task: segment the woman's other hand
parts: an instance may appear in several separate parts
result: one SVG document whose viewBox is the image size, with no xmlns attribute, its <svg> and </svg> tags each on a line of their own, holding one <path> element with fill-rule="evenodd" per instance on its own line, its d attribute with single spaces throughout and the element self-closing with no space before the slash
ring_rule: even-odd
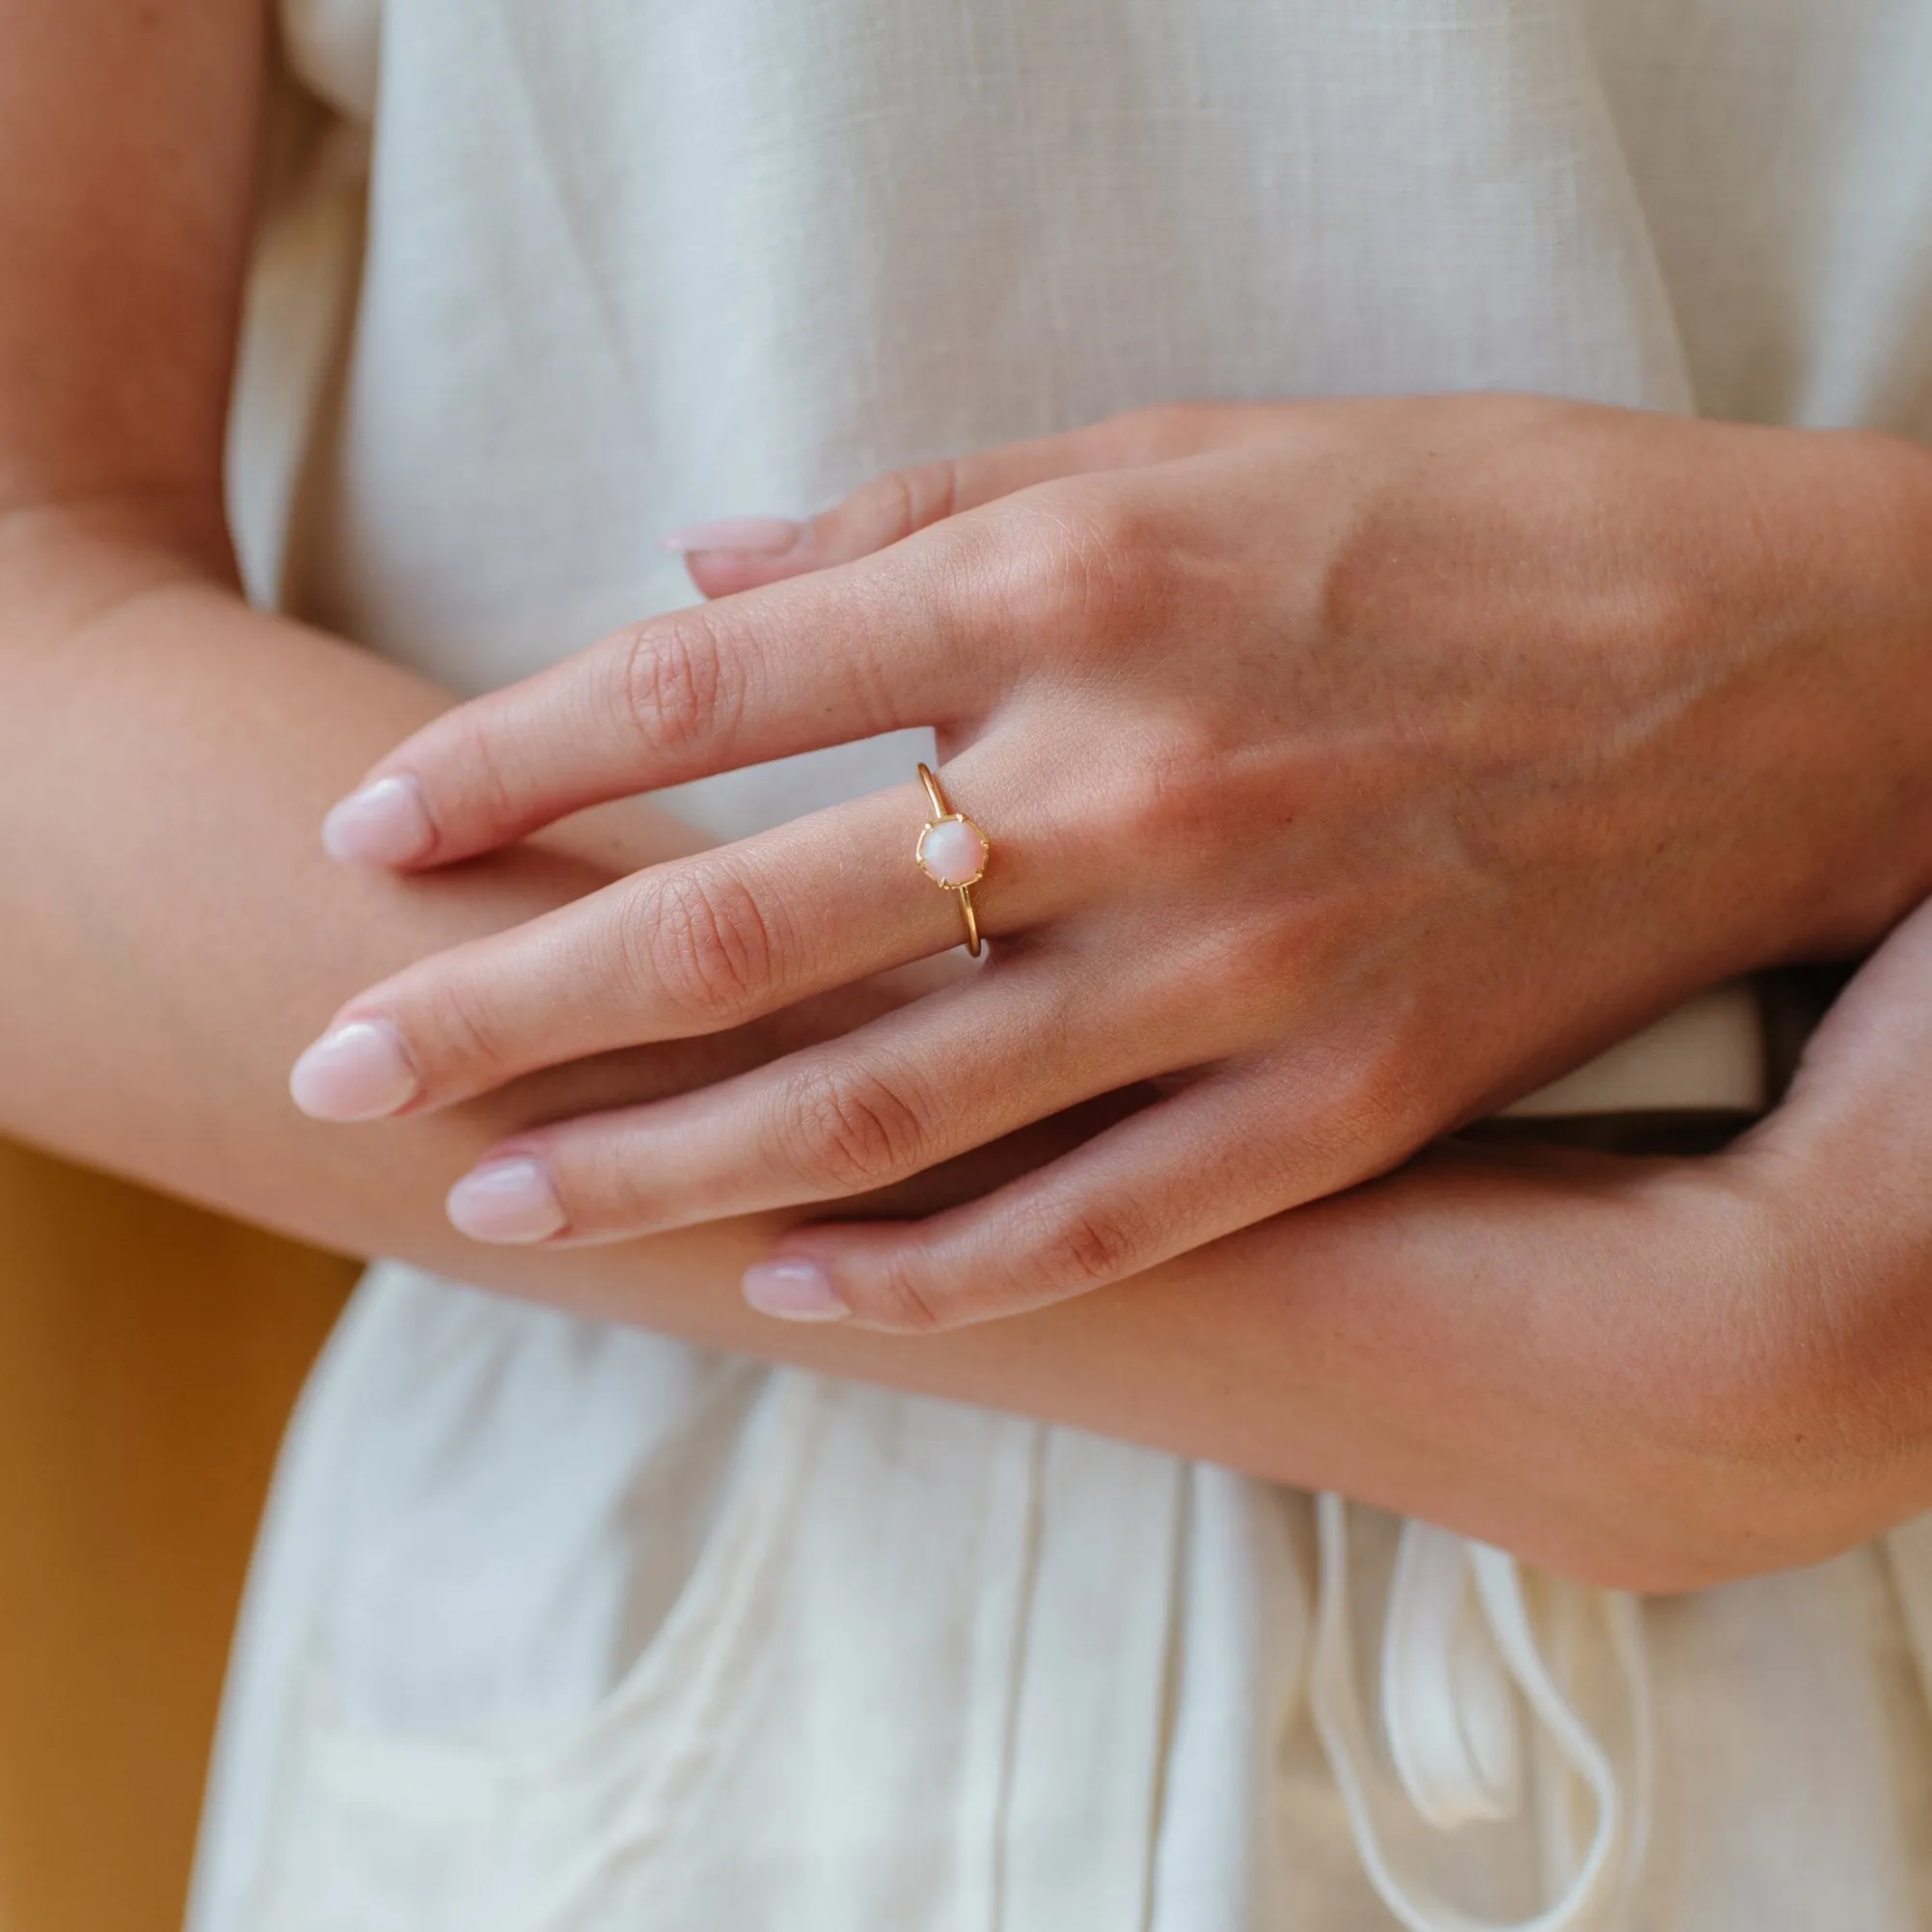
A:
<svg viewBox="0 0 1932 1932">
<path fill-rule="evenodd" d="M 1256 1382 L 1272 1389 L 1285 1421 L 1268 1474 L 1428 1517 L 1582 1579 L 1646 1592 L 1686 1590 L 1826 1559 L 1923 1511 L 1932 1496 L 1932 907 L 1915 912 L 1867 963 L 1812 1039 L 1790 1095 L 1767 1120 L 1720 1156 L 1679 1160 L 1634 1159 L 1551 1148 L 1443 1145 L 1383 1180 L 1250 1230 L 1167 1265 L 1133 1299 L 1153 1349 L 1169 1323 L 1168 1376 L 1147 1404 L 1209 1412 L 1216 1366 L 1193 1337 L 1196 1316 L 1245 1328 Z M 1236 1431 L 1192 1442 L 1198 1455 L 1241 1454 Z"/>
</svg>

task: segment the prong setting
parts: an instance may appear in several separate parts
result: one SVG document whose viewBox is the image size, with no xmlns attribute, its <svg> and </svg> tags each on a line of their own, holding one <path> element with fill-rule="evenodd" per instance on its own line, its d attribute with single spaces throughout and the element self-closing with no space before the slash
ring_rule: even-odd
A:
<svg viewBox="0 0 1932 1932">
<path fill-rule="evenodd" d="M 983 830 L 965 815 L 954 811 L 930 822 L 921 831 L 913 855 L 922 873 L 942 889 L 956 891 L 975 885 L 984 876 L 991 844 Z"/>
</svg>

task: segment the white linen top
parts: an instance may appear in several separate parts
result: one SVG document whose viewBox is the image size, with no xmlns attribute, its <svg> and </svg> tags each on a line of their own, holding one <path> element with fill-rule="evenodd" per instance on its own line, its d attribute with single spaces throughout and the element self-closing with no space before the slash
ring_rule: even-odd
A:
<svg viewBox="0 0 1932 1932">
<path fill-rule="evenodd" d="M 191 1917 L 194 1932 L 1347 1932 L 1510 1925 L 1898 1932 L 1932 1922 L 1932 1532 L 1918 1527 L 1813 1569 L 1647 1605 L 1543 1579 L 1453 1536 L 1073 1431 L 745 1362 L 531 1308 L 384 1264 L 362 1287 L 291 1428 L 237 1646 Z M 283 0 L 288 66 L 333 122 L 278 193 L 258 252 L 232 436 L 234 517 L 253 586 L 466 693 L 524 674 L 623 620 L 690 600 L 661 531 L 720 513 L 813 510 L 887 466 L 1079 423 L 1159 398 L 1520 387 L 1674 410 L 1932 433 L 1932 4 L 1899 0 Z M 1761 1080 L 1749 1003 L 1722 990 L 1562 1086 L 1544 1106 L 1756 1102 Z M 903 735 L 684 788 L 672 803 L 727 837 L 907 776 L 923 739 Z"/>
</svg>

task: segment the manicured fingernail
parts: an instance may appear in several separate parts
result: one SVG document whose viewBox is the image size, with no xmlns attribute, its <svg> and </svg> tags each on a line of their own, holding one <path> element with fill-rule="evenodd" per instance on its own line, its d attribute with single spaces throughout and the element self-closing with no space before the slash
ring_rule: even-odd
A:
<svg viewBox="0 0 1932 1932">
<path fill-rule="evenodd" d="M 785 1259 L 756 1263 L 746 1271 L 741 1285 L 746 1301 L 757 1312 L 784 1320 L 803 1322 L 834 1321 L 848 1317 L 852 1311 L 836 1292 L 826 1270 L 818 1263 L 802 1259 Z"/>
<path fill-rule="evenodd" d="M 417 1096 L 422 1086 L 399 1031 L 387 1020 L 357 1020 L 338 1027 L 309 1046 L 291 1069 L 288 1084 L 295 1104 L 306 1114 L 323 1121 L 347 1122 L 382 1118 L 397 1111 Z"/>
<path fill-rule="evenodd" d="M 661 548 L 679 554 L 726 551 L 764 556 L 776 556 L 797 547 L 803 527 L 787 519 L 761 516 L 724 519 L 700 523 L 672 531 L 661 539 Z"/>
<path fill-rule="evenodd" d="M 503 1245 L 539 1241 L 561 1231 L 567 1220 L 546 1168 L 536 1159 L 519 1156 L 485 1162 L 460 1179 L 449 1191 L 446 1203 L 447 1217 L 459 1232 L 476 1240 Z"/>
<path fill-rule="evenodd" d="M 410 775 L 377 779 L 340 801 L 325 815 L 321 838 L 326 852 L 337 860 L 383 865 L 403 864 L 422 856 L 434 841 L 434 829 L 419 780 Z"/>
</svg>

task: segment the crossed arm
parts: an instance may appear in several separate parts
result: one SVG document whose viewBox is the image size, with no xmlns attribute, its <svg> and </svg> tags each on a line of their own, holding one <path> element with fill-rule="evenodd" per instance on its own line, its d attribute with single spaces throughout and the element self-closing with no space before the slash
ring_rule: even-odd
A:
<svg viewBox="0 0 1932 1932">
<path fill-rule="evenodd" d="M 1818 1555 L 1920 1508 L 1932 1491 L 1932 1338 L 1921 1311 L 1932 1227 L 1918 1181 L 1932 1127 L 1918 1074 L 1932 1059 L 1932 933 L 1908 924 L 1860 980 L 1783 1116 L 1730 1156 L 1694 1168 L 1544 1155 L 1434 1154 L 1383 1181 L 1215 1242 L 1113 1288 L 1022 1317 L 928 1338 L 772 1324 L 746 1310 L 736 1284 L 795 1210 L 562 1251 L 476 1246 L 449 1226 L 442 1194 L 487 1148 L 535 1123 L 706 1083 L 894 1003 L 891 985 L 867 987 L 708 1038 L 542 1071 L 441 1110 L 349 1132 L 302 1119 L 284 1086 L 293 1054 L 348 995 L 418 959 L 564 906 L 692 840 L 640 808 L 586 817 L 451 872 L 404 877 L 332 865 L 315 839 L 323 809 L 388 748 L 446 708 L 448 696 L 340 641 L 244 607 L 222 531 L 219 448 L 253 177 L 263 31 L 254 0 L 157 11 L 123 0 L 0 0 L 0 1127 L 74 1156 L 347 1251 L 395 1254 L 462 1279 L 721 1346 L 1048 1417 L 1433 1516 L 1584 1576 L 1666 1588 Z M 975 1191 L 1045 1151 L 1025 1138 L 913 1184 L 908 1211 Z"/>
</svg>

